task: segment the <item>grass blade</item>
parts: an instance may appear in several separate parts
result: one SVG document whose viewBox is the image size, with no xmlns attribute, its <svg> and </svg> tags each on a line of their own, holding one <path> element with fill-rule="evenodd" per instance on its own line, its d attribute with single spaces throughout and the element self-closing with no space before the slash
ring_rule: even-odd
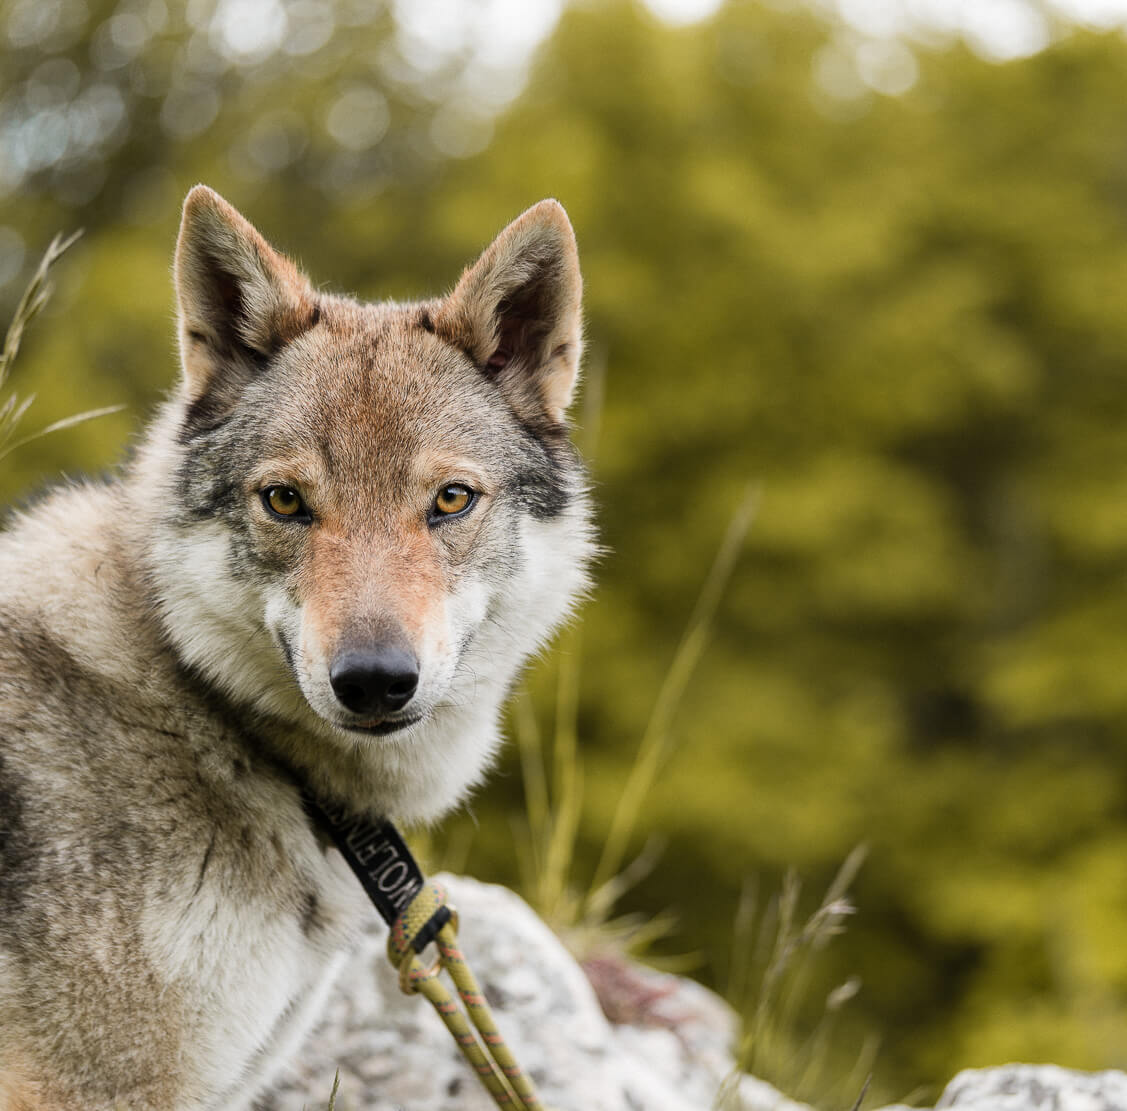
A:
<svg viewBox="0 0 1127 1111">
<path fill-rule="evenodd" d="M 53 292 L 53 287 L 49 279 L 49 271 L 54 264 L 77 240 L 83 234 L 81 229 L 66 238 L 60 233 L 53 238 L 23 294 L 7 331 L 0 359 L 0 388 L 4 383 L 17 354 L 25 330 L 48 302 Z"/>
<path fill-rule="evenodd" d="M 756 484 L 750 486 L 732 518 L 661 687 L 635 759 L 618 802 L 591 887 L 597 893 L 621 868 L 628 842 L 636 826 L 643 803 L 668 753 L 673 719 L 689 681 L 703 654 L 719 602 L 730 578 L 743 543 L 759 505 L 760 487 Z"/>
<path fill-rule="evenodd" d="M 53 286 L 49 276 L 51 268 L 82 234 L 80 230 L 67 237 L 57 233 L 49 245 L 18 303 L 15 313 L 6 333 L 0 356 L 0 389 L 4 386 L 19 350 L 26 329 L 48 302 L 53 292 Z M 37 432 L 16 439 L 12 438 L 18 425 L 34 400 L 34 395 L 21 400 L 13 393 L 0 404 L 0 459 L 35 439 L 120 410 L 125 407 L 120 405 L 93 409 L 57 420 Z"/>
<path fill-rule="evenodd" d="M 44 436 L 99 417 L 115 413 L 124 409 L 125 405 L 115 405 L 99 408 L 72 415 L 53 422 L 42 429 L 6 444 L 0 451 L 0 460 L 16 449 Z M 21 406 L 15 419 L 22 415 L 32 399 L 28 398 Z"/>
</svg>

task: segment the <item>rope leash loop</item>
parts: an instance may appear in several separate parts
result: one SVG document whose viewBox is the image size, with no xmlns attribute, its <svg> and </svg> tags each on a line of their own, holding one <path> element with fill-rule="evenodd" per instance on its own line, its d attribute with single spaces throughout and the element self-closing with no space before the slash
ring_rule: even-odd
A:
<svg viewBox="0 0 1127 1111">
<path fill-rule="evenodd" d="M 446 890 L 436 881 L 427 881 L 403 911 L 390 923 L 387 949 L 389 961 L 398 969 L 400 989 L 407 995 L 417 992 L 422 979 L 439 976 L 443 962 L 441 948 L 429 968 L 425 967 L 419 958 L 431 942 L 436 941 L 442 928 L 450 923 L 456 935 L 458 916 L 456 909 L 448 904 Z"/>
<path fill-rule="evenodd" d="M 388 958 L 398 970 L 400 987 L 407 994 L 421 993 L 434 1007 L 465 1057 L 498 1106 L 518 1111 L 546 1111 L 533 1084 L 516 1061 L 498 1029 L 480 987 L 457 943 L 457 912 L 448 905 L 445 889 L 436 881 L 428 881 L 391 925 L 388 941 Z M 465 1010 L 461 1010 L 439 977 L 444 968 L 451 976 Z M 438 956 L 429 966 L 421 959 L 421 953 L 433 940 Z"/>
</svg>

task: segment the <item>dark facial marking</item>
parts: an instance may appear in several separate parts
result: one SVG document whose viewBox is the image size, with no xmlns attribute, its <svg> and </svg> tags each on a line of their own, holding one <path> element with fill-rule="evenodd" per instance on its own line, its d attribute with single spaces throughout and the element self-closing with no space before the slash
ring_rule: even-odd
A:
<svg viewBox="0 0 1127 1111">
<path fill-rule="evenodd" d="M 194 401 L 187 407 L 178 437 L 180 444 L 189 445 L 198 437 L 221 428 L 230 415 L 228 406 L 213 393 L 208 393 Z"/>
<path fill-rule="evenodd" d="M 550 520 L 556 518 L 565 511 L 571 500 L 571 496 L 566 487 L 557 481 L 558 475 L 552 472 L 526 471 L 517 475 L 514 485 L 515 495 L 518 501 L 538 520 Z"/>
<path fill-rule="evenodd" d="M 284 635 L 279 634 L 279 639 L 288 668 L 296 682 L 297 676 L 292 648 Z"/>
<path fill-rule="evenodd" d="M 522 423 L 521 428 L 524 435 L 522 464 L 513 481 L 512 488 L 516 500 L 538 520 L 550 520 L 562 514 L 571 502 L 575 486 L 573 475 L 582 476 L 582 464 L 561 427 L 553 425 L 538 426 Z"/>
<path fill-rule="evenodd" d="M 194 520 L 208 520 L 226 514 L 225 512 L 241 501 L 238 488 L 235 483 L 227 480 L 217 480 L 209 486 L 199 480 L 186 479 L 182 487 L 191 495 L 186 505 L 188 513 Z"/>
<path fill-rule="evenodd" d="M 177 473 L 176 502 L 165 510 L 174 521 L 188 527 L 195 521 L 221 519 L 229 530 L 232 556 L 228 570 L 237 578 L 255 577 L 263 569 L 284 571 L 285 567 L 254 544 L 251 526 L 251 512 L 240 479 L 255 465 L 261 449 L 254 423 L 239 411 L 231 415 L 220 427 L 199 435 L 186 452 Z"/>
</svg>

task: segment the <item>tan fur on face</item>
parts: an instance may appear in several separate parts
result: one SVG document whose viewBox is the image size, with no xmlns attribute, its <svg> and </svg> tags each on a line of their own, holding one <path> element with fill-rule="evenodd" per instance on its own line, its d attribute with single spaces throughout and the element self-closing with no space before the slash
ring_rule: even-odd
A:
<svg viewBox="0 0 1127 1111">
<path fill-rule="evenodd" d="M 264 460 L 256 467 L 251 477 L 251 495 L 272 485 L 284 485 L 294 487 L 307 499 L 311 491 L 319 491 L 328 487 L 328 478 L 323 461 L 317 453 L 304 449 L 299 446 L 286 455 L 274 457 Z"/>
<path fill-rule="evenodd" d="M 294 343 L 292 391 L 275 398 L 279 443 L 318 442 L 321 452 L 315 457 L 298 447 L 289 454 L 271 451 L 255 472 L 262 484 L 293 480 L 306 498 L 314 520 L 307 529 L 267 520 L 262 531 L 301 537 L 294 591 L 304 608 L 304 650 L 326 665 L 344 647 L 399 630 L 418 654 L 424 645 L 441 652 L 447 644 L 442 601 L 489 511 L 493 482 L 481 462 L 481 427 L 488 427 L 489 411 L 481 405 L 489 383 L 479 383 L 477 397 L 469 390 L 458 354 L 418 327 L 404 328 L 402 320 L 332 301 L 324 305 L 321 328 Z M 433 527 L 427 521 L 437 491 L 451 482 L 463 482 L 479 493 L 475 510 L 463 520 Z M 329 364 L 320 355 L 327 344 L 335 355 Z M 449 388 L 441 371 L 449 365 Z"/>
<path fill-rule="evenodd" d="M 382 543 L 377 533 L 351 539 L 334 534 L 329 523 L 310 537 L 308 558 L 300 576 L 300 592 L 305 602 L 305 624 L 309 639 L 304 647 L 328 661 L 350 646 L 359 646 L 401 630 L 415 649 L 434 637 L 428 635 L 437 624 L 435 611 L 440 609 L 445 577 L 431 540 L 422 528 L 399 533 L 394 544 Z M 440 640 L 434 647 L 444 647 Z"/>
</svg>

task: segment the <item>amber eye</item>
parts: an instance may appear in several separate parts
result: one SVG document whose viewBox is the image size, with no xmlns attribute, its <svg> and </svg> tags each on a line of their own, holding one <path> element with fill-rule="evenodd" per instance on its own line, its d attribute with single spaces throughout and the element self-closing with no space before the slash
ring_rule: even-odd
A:
<svg viewBox="0 0 1127 1111">
<path fill-rule="evenodd" d="M 434 503 L 434 513 L 435 517 L 451 516 L 464 512 L 473 503 L 475 496 L 474 491 L 464 485 L 455 483 L 445 486 L 438 494 Z"/>
<path fill-rule="evenodd" d="M 277 516 L 285 518 L 298 518 L 308 516 L 308 512 L 299 493 L 291 487 L 279 485 L 267 487 L 262 492 L 263 501 L 270 512 Z"/>
</svg>

